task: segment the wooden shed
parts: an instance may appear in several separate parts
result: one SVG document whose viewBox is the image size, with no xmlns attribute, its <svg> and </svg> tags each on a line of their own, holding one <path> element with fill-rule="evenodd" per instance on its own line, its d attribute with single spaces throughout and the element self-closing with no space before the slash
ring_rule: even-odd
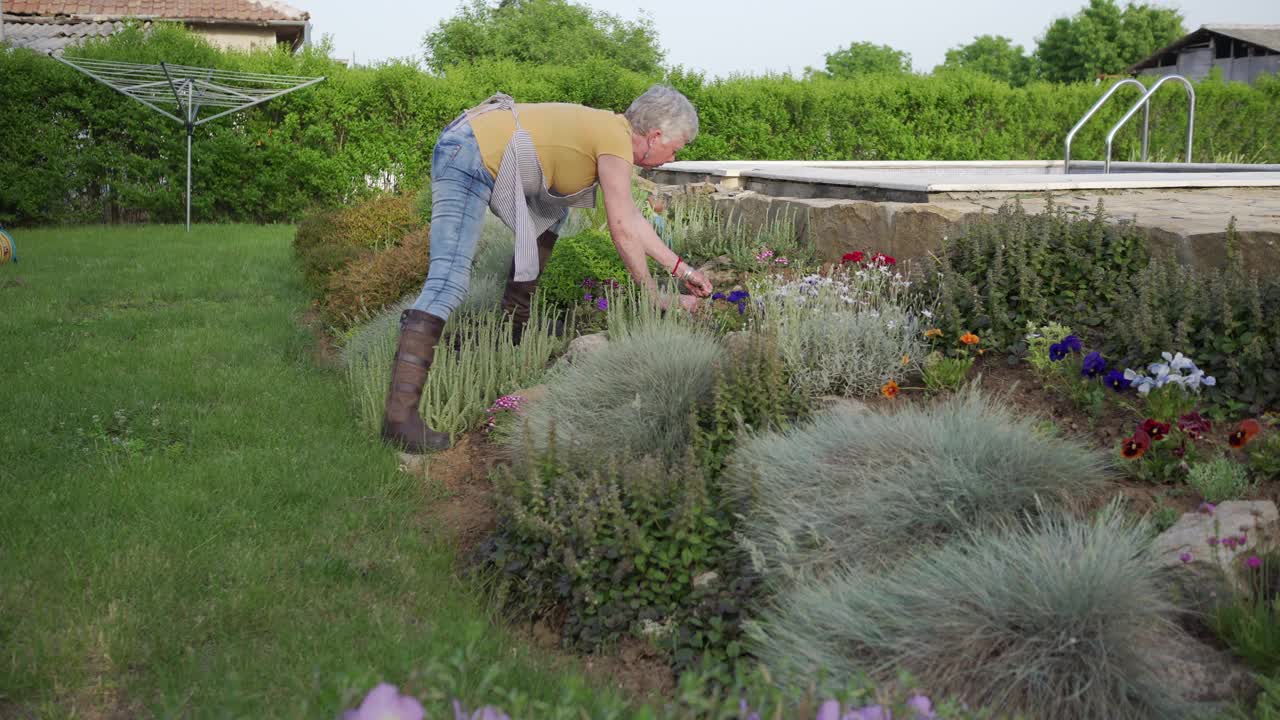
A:
<svg viewBox="0 0 1280 720">
<path fill-rule="evenodd" d="M 1199 80 L 1208 76 L 1213 67 L 1221 68 L 1225 80 L 1252 83 L 1262 74 L 1280 72 L 1280 25 L 1238 25 L 1215 24 L 1203 26 L 1127 69 L 1130 74 L 1157 75 L 1179 74 L 1193 80 Z"/>
</svg>

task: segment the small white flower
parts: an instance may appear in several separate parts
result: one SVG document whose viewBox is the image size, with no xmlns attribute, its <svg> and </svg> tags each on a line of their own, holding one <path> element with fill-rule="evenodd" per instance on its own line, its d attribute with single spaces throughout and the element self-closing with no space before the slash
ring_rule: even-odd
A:
<svg viewBox="0 0 1280 720">
<path fill-rule="evenodd" d="M 930 311 L 926 309 L 921 312 L 922 316 L 926 318 L 927 319 L 932 319 L 934 314 Z"/>
</svg>

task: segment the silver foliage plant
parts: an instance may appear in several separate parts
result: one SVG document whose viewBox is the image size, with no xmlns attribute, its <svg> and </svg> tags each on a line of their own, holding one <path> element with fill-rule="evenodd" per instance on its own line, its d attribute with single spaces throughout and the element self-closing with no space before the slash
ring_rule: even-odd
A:
<svg viewBox="0 0 1280 720">
<path fill-rule="evenodd" d="M 439 352 L 424 392 L 423 414 L 437 430 L 459 432 L 472 428 L 483 418 L 484 410 L 500 395 L 532 384 L 542 375 L 551 356 L 563 349 L 564 341 L 552 336 L 552 330 L 561 318 L 555 311 L 536 302 L 524 341 L 519 347 L 511 345 L 509 322 L 501 316 L 500 304 L 513 255 L 513 239 L 509 230 L 491 215 L 486 220 L 476 251 L 468 296 L 450 317 L 446 333 L 458 336 L 459 352 Z M 374 435 L 379 431 L 398 336 L 400 314 L 414 302 L 412 294 L 353 330 L 342 347 L 342 360 L 361 426 Z M 440 347 L 455 345 L 454 338 L 446 337 Z"/>
<path fill-rule="evenodd" d="M 1107 484 L 1109 458 L 1079 442 L 1041 434 L 998 400 L 982 395 L 972 386 L 933 406 L 909 406 L 888 414 L 840 407 L 814 417 L 809 424 L 786 432 L 765 433 L 742 442 L 731 457 L 726 473 L 727 488 L 741 508 L 740 541 L 766 579 L 779 586 L 824 575 L 845 567 L 887 565 L 924 546 L 939 544 L 968 529 L 990 526 L 1045 509 L 1065 508 L 1084 500 Z"/>
<path fill-rule="evenodd" d="M 802 585 L 785 592 L 752 629 L 753 651 L 781 676 L 804 679 L 820 668 L 842 678 L 866 673 L 886 681 L 905 671 L 935 694 L 956 697 L 994 712 L 997 717 L 1014 715 L 1055 720 L 1188 717 L 1176 683 L 1158 681 L 1156 671 L 1183 636 L 1172 619 L 1175 609 L 1165 600 L 1157 567 L 1148 554 L 1149 530 L 1127 522 L 1114 505 L 1092 522 L 1055 514 L 1044 515 L 1032 525 L 1005 523 L 903 561 L 890 570 L 845 569 L 823 582 Z"/>
<path fill-rule="evenodd" d="M 868 396 L 878 392 L 890 380 L 900 383 L 917 371 L 926 348 L 922 333 L 933 312 L 909 293 L 911 281 L 887 265 L 836 271 L 828 275 L 813 274 L 797 280 L 769 277 L 757 282 L 750 290 L 761 311 L 762 322 L 776 331 L 781 352 L 797 390 L 812 395 Z"/>
</svg>

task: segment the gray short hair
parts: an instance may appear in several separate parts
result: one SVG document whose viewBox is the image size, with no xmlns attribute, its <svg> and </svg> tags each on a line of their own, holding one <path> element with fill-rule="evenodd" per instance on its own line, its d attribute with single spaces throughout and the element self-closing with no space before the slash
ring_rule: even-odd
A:
<svg viewBox="0 0 1280 720">
<path fill-rule="evenodd" d="M 681 93 L 671 86 L 654 84 L 633 102 L 624 114 L 635 132 L 643 135 L 655 129 L 659 130 L 668 138 L 681 137 L 688 143 L 695 138 L 700 127 L 696 110 L 690 101 Z"/>
</svg>

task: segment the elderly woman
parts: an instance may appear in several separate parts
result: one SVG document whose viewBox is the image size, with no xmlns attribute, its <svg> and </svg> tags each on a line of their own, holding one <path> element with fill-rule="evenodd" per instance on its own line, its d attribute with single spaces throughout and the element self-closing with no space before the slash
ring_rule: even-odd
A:
<svg viewBox="0 0 1280 720">
<path fill-rule="evenodd" d="M 707 297 L 712 289 L 710 282 L 664 244 L 633 202 L 631 184 L 633 164 L 650 169 L 666 163 L 698 133 L 698 115 L 688 99 L 670 87 L 654 85 L 634 101 L 623 115 L 572 104 L 515 104 L 509 96 L 498 95 L 459 116 L 441 133 L 433 154 L 430 270 L 419 298 L 401 315 L 399 340 L 384 412 L 382 438 L 407 452 L 420 453 L 449 447 L 448 435 L 428 428 L 417 410 L 435 349 L 450 313 L 462 302 L 469 284 L 473 255 L 487 209 L 491 210 L 515 233 L 515 253 L 502 305 L 512 316 L 516 343 L 530 314 L 530 299 L 570 207 L 594 207 L 597 186 L 602 188 L 609 230 L 622 261 L 639 286 L 657 290 L 647 268 L 646 255 L 686 284 L 694 296 Z M 682 297 L 682 304 L 690 308 L 697 300 Z"/>
</svg>

